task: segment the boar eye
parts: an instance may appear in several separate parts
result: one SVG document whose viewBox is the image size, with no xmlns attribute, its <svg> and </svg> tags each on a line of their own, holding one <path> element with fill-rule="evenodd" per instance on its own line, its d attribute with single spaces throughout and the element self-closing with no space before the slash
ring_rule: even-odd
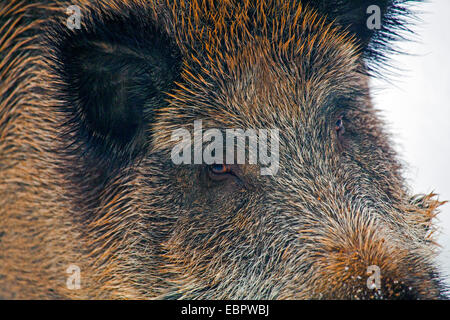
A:
<svg viewBox="0 0 450 320">
<path fill-rule="evenodd" d="M 231 166 L 224 164 L 214 164 L 209 166 L 208 165 L 208 170 L 207 170 L 209 178 L 212 180 L 217 181 L 221 181 L 233 176 L 233 173 L 231 169 Z"/>
<path fill-rule="evenodd" d="M 343 115 L 340 115 L 338 119 L 335 124 L 335 131 L 336 131 L 339 138 L 342 136 L 345 131 L 343 116 L 344 117 Z"/>
<path fill-rule="evenodd" d="M 229 173 L 231 172 L 231 168 L 228 166 L 224 164 L 214 164 L 209 167 L 209 170 L 214 174 L 224 174 Z"/>
</svg>

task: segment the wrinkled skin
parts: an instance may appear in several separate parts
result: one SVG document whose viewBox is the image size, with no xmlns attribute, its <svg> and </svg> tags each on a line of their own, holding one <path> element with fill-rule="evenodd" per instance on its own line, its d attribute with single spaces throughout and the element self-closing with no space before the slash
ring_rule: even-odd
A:
<svg viewBox="0 0 450 320">
<path fill-rule="evenodd" d="M 440 204 L 432 195 L 410 196 L 389 139 L 370 100 L 368 84 L 371 68 L 388 48 L 382 33 L 378 36 L 379 48 L 368 44 L 375 36 L 359 25 L 367 16 L 334 16 L 330 8 L 339 6 L 332 1 L 305 2 L 268 0 L 246 4 L 236 1 L 216 1 L 214 6 L 195 1 L 133 1 L 90 4 L 81 0 L 82 28 L 71 30 L 65 26 L 65 5 L 46 3 L 0 9 L 2 19 L 34 26 L 8 38 L 19 47 L 9 47 L 0 53 L 6 62 L 0 71 L 4 78 L 0 84 L 6 94 L 0 99 L 3 117 L 0 121 L 0 218 L 0 295 L 7 298 L 68 298 L 311 299 L 434 299 L 444 297 L 445 291 L 433 260 L 436 253 L 432 221 Z M 176 165 L 171 161 L 172 131 L 183 127 L 191 131 L 194 121 L 202 119 L 204 129 L 253 128 L 279 128 L 279 169 L 276 175 L 260 175 L 260 165 L 233 164 L 228 173 L 215 174 L 207 164 Z M 71 263 L 81 267 L 82 288 L 70 291 L 66 286 L 66 269 Z M 377 290 L 367 288 L 368 266 L 379 266 L 382 286 Z M 386 17 L 385 35 L 396 27 Z M 33 47 L 25 46 L 34 34 Z"/>
</svg>

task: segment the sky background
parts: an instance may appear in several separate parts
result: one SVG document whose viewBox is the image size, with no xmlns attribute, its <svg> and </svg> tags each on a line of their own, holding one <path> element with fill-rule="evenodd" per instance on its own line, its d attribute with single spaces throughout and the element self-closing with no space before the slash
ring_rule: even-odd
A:
<svg viewBox="0 0 450 320">
<path fill-rule="evenodd" d="M 374 79 L 372 83 L 374 104 L 377 108 L 382 110 L 382 114 L 392 135 L 401 159 L 405 164 L 405 176 L 413 193 L 428 193 L 433 191 L 439 194 L 439 200 L 450 200 L 450 124 L 450 0 L 430 0 L 414 7 L 420 12 L 420 21 L 412 28 L 416 33 L 415 42 L 406 42 L 398 43 L 398 47 L 411 55 L 397 55 L 392 58 L 393 64 L 399 70 L 396 75 L 389 78 L 392 83 Z M 438 261 L 441 270 L 448 278 L 445 282 L 450 285 L 450 203 L 441 207 L 441 212 L 437 220 L 439 231 L 438 242 L 442 246 Z"/>
</svg>

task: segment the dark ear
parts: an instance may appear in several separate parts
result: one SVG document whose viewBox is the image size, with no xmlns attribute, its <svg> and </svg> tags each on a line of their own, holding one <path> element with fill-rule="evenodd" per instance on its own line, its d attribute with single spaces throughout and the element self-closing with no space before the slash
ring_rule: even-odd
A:
<svg viewBox="0 0 450 320">
<path fill-rule="evenodd" d="M 369 64 L 369 66 L 376 68 L 380 62 L 384 62 L 386 53 L 393 51 L 392 42 L 403 38 L 402 31 L 411 31 L 407 26 L 406 18 L 413 14 L 408 8 L 413 3 L 421 2 L 421 0 L 304 0 L 309 6 L 315 8 L 322 15 L 326 15 L 330 21 L 334 21 L 343 27 L 356 37 L 361 46 L 364 56 Z"/>
<path fill-rule="evenodd" d="M 83 16 L 84 22 L 80 29 L 69 30 L 65 25 L 52 30 L 49 37 L 52 48 L 52 55 L 61 84 L 59 90 L 64 104 L 61 109 L 70 118 L 64 129 L 70 128 L 70 133 L 80 153 L 108 161 L 130 161 L 146 150 L 149 138 L 148 130 L 152 122 L 155 110 L 165 105 L 165 93 L 169 91 L 179 74 L 180 62 L 178 51 L 170 38 L 152 22 L 151 15 L 146 15 L 137 8 L 125 8 L 118 13 L 94 12 Z"/>
</svg>

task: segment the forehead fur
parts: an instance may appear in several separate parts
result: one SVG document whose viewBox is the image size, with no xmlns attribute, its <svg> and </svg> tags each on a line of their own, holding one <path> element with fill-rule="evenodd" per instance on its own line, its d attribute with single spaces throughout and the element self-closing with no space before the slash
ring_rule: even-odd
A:
<svg viewBox="0 0 450 320">
<path fill-rule="evenodd" d="M 194 120 L 203 119 L 213 127 L 274 126 L 273 120 L 312 117 L 332 96 L 351 96 L 357 89 L 362 75 L 358 48 L 353 38 L 341 28 L 333 26 L 318 16 L 313 9 L 296 1 L 270 0 L 272 1 L 236 3 L 232 1 L 217 1 L 213 3 L 201 1 L 193 1 L 188 4 L 182 1 L 175 2 L 170 9 L 172 30 L 183 53 L 183 72 L 176 89 L 169 93 L 169 106 L 161 110 L 154 132 L 158 132 L 156 141 L 166 145 L 167 139 L 162 132 L 184 123 L 189 126 Z"/>
</svg>

